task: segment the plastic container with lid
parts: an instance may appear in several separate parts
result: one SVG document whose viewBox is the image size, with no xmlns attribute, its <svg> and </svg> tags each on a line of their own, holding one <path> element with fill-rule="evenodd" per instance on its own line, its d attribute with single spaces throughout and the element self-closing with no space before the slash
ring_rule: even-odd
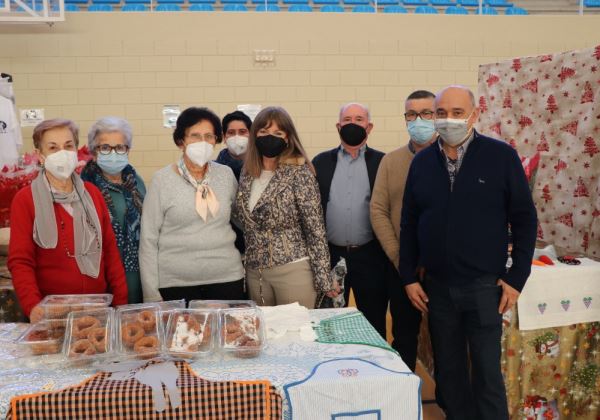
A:
<svg viewBox="0 0 600 420">
<path fill-rule="evenodd" d="M 142 358 L 150 358 L 159 354 L 161 349 L 162 335 L 160 332 L 159 311 L 158 305 L 154 304 L 138 305 L 126 307 L 119 307 L 116 312 L 116 328 L 115 332 L 116 346 L 116 350 L 119 355 Z"/>
<path fill-rule="evenodd" d="M 256 308 L 256 303 L 251 300 L 191 300 L 189 304 L 189 309 L 215 309 L 220 310 L 224 309 L 241 308 Z"/>
<path fill-rule="evenodd" d="M 258 308 L 244 308 L 224 309 L 220 311 L 220 331 L 219 336 L 220 346 L 223 351 L 234 355 L 238 357 L 247 358 L 255 357 L 259 355 L 265 343 L 264 322 L 262 311 Z"/>
<path fill-rule="evenodd" d="M 60 353 L 63 345 L 64 335 L 64 330 L 61 331 L 52 326 L 48 321 L 41 321 L 35 324 L 31 324 L 19 337 L 16 341 L 22 349 L 22 355 L 37 355 L 56 354 Z"/>
<path fill-rule="evenodd" d="M 159 307 L 160 313 L 161 333 L 164 334 L 166 333 L 169 317 L 172 310 L 185 309 L 186 305 L 185 299 L 178 300 L 174 300 L 158 302 L 156 303 Z"/>
<path fill-rule="evenodd" d="M 70 362 L 81 364 L 85 364 L 105 360 L 114 353 L 113 346 L 113 334 L 114 312 L 113 308 L 101 308 L 99 309 L 71 312 L 68 317 L 66 333 L 63 348 L 63 356 Z"/>
<path fill-rule="evenodd" d="M 113 294 L 83 294 L 79 295 L 46 295 L 39 305 L 42 309 L 44 313 L 44 319 L 49 319 L 53 320 L 60 319 L 66 319 L 70 312 L 77 311 L 95 309 L 109 307 L 112 302 Z"/>
<path fill-rule="evenodd" d="M 165 335 L 164 348 L 167 353 L 175 357 L 194 358 L 209 354 L 214 350 L 214 339 L 217 335 L 217 313 L 213 310 L 191 309 L 175 309 L 170 311 L 170 314 Z"/>
</svg>

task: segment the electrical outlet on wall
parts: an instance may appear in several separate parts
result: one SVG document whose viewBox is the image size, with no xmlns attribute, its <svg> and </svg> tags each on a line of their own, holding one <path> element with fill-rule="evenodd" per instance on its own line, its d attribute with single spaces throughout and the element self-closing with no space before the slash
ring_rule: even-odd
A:
<svg viewBox="0 0 600 420">
<path fill-rule="evenodd" d="M 275 50 L 270 50 L 265 49 L 263 50 L 254 50 L 254 60 L 255 64 L 258 64 L 264 66 L 273 66 L 275 62 Z"/>
</svg>

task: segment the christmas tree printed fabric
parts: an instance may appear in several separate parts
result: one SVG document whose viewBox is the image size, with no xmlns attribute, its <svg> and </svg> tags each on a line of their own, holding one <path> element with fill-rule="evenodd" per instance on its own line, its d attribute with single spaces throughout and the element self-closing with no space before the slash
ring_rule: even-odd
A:
<svg viewBox="0 0 600 420">
<path fill-rule="evenodd" d="M 516 58 L 512 60 L 479 66 L 479 93 L 478 102 L 481 112 L 478 128 L 483 134 L 509 142 L 518 152 L 522 159 L 534 157 L 539 151 L 540 160 L 532 191 L 539 217 L 538 240 L 546 244 L 553 244 L 563 252 L 576 253 L 600 260 L 600 45 L 590 49 L 534 57 Z"/>
</svg>

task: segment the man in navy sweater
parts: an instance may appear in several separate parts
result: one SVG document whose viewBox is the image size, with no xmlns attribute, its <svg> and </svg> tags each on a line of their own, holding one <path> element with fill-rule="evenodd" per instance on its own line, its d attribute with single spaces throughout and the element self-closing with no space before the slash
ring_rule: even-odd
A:
<svg viewBox="0 0 600 420">
<path fill-rule="evenodd" d="M 501 352 L 502 314 L 513 307 L 528 277 L 536 238 L 537 216 L 522 165 L 516 152 L 506 143 L 486 137 L 476 132 L 473 127 L 479 115 L 472 92 L 463 86 L 450 86 L 436 95 L 435 124 L 439 140 L 415 156 L 408 174 L 402 209 L 400 243 L 400 275 L 410 300 L 420 311 L 429 313 L 429 324 L 435 360 L 435 380 L 449 420 L 508 420 L 508 410 L 500 364 Z M 509 225 L 513 234 L 512 266 L 506 270 Z M 425 268 L 423 285 L 415 275 L 418 265 Z"/>
</svg>

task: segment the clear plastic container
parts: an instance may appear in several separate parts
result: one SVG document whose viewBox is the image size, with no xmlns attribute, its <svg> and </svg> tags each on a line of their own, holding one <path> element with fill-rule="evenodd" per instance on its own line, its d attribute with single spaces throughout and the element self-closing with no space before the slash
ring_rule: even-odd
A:
<svg viewBox="0 0 600 420">
<path fill-rule="evenodd" d="M 68 315 L 66 334 L 63 349 L 63 355 L 68 361 L 84 364 L 104 360 L 113 354 L 113 333 L 114 311 L 112 308 L 102 308 L 100 309 L 72 312 Z"/>
<path fill-rule="evenodd" d="M 187 358 L 194 358 L 209 354 L 214 350 L 214 338 L 217 334 L 217 313 L 212 310 L 188 309 L 175 309 L 170 311 L 170 314 L 165 335 L 164 346 L 166 352 L 173 356 Z"/>
<path fill-rule="evenodd" d="M 230 353 L 238 357 L 246 358 L 257 357 L 260 353 L 265 344 L 264 321 L 262 312 L 259 308 L 236 308 L 232 309 L 225 309 L 220 311 L 220 346 L 223 351 Z"/>
<path fill-rule="evenodd" d="M 110 306 L 113 298 L 112 294 L 83 294 L 79 295 L 46 295 L 39 305 L 44 310 L 44 319 L 53 320 L 57 320 L 61 319 L 66 320 L 70 312 L 85 310 L 96 309 Z"/>
<path fill-rule="evenodd" d="M 256 303 L 251 300 L 193 300 L 189 302 L 189 309 L 215 309 L 219 310 L 223 309 L 242 308 L 256 308 Z"/>
<path fill-rule="evenodd" d="M 147 305 L 135 305 L 135 307 L 119 307 L 116 312 L 117 327 L 115 332 L 116 346 L 116 351 L 121 355 L 140 358 L 150 358 L 159 354 L 161 349 L 161 338 L 159 322 L 159 307 L 155 304 Z"/>
<path fill-rule="evenodd" d="M 23 355 L 37 355 L 56 354 L 61 352 L 64 339 L 64 329 L 61 331 L 51 325 L 46 321 L 41 321 L 35 324 L 31 324 L 21 335 L 17 340 L 17 342 L 23 350 Z"/>
<path fill-rule="evenodd" d="M 166 335 L 167 326 L 169 318 L 171 311 L 181 309 L 186 309 L 186 304 L 185 299 L 179 299 L 181 300 L 176 300 L 157 302 L 160 312 L 161 333 Z"/>
</svg>

